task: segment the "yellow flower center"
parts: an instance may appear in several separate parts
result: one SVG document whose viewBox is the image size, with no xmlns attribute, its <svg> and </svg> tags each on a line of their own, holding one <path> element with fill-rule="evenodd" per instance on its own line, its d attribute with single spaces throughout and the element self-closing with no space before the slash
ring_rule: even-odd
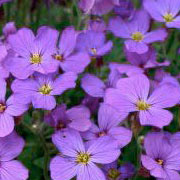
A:
<svg viewBox="0 0 180 180">
<path fill-rule="evenodd" d="M 98 135 L 98 137 L 102 137 L 106 135 L 106 133 L 104 132 L 99 132 Z"/>
<path fill-rule="evenodd" d="M 166 13 L 163 17 L 166 23 L 167 22 L 168 23 L 173 21 L 174 19 L 173 15 L 169 13 Z"/>
<path fill-rule="evenodd" d="M 95 48 L 91 48 L 91 51 L 93 55 L 97 55 L 97 49 Z"/>
<path fill-rule="evenodd" d="M 52 90 L 51 86 L 48 84 L 44 84 L 40 89 L 39 87 L 39 91 L 41 94 L 48 95 L 49 95 Z"/>
<path fill-rule="evenodd" d="M 116 169 L 112 169 L 114 168 L 110 169 L 109 168 L 108 174 L 109 175 L 107 175 L 109 179 L 114 180 L 118 180 L 116 179 L 120 176 L 120 172 Z"/>
<path fill-rule="evenodd" d="M 0 105 L 0 113 L 3 113 L 5 111 L 6 107 L 5 105 L 1 104 Z"/>
<path fill-rule="evenodd" d="M 86 164 L 84 165 L 88 164 L 89 160 L 90 162 L 90 155 L 85 153 L 79 153 L 77 157 L 76 162 L 79 164 Z"/>
<path fill-rule="evenodd" d="M 143 34 L 140 32 L 136 32 L 132 34 L 131 38 L 135 41 L 137 42 L 141 42 L 144 38 Z"/>
<path fill-rule="evenodd" d="M 63 61 L 64 57 L 63 59 L 63 55 L 59 54 L 55 54 L 54 53 L 53 58 L 59 61 Z"/>
<path fill-rule="evenodd" d="M 138 110 L 148 110 L 151 106 L 151 105 L 146 103 L 145 101 L 141 100 L 139 100 L 136 105 Z"/>
<path fill-rule="evenodd" d="M 159 160 L 158 158 L 157 163 L 162 166 L 164 163 L 164 161 L 160 159 Z"/>
<path fill-rule="evenodd" d="M 42 56 L 39 54 L 32 54 L 31 58 L 30 59 L 31 63 L 34 64 L 40 64 L 42 60 Z"/>
</svg>

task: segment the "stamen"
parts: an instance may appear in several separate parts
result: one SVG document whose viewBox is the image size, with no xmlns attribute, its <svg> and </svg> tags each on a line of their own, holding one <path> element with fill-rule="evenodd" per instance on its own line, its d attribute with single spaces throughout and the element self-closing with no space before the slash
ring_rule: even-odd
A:
<svg viewBox="0 0 180 180">
<path fill-rule="evenodd" d="M 135 41 L 137 42 L 141 42 L 144 38 L 143 34 L 140 32 L 136 32 L 132 34 L 131 38 Z"/>
<path fill-rule="evenodd" d="M 116 179 L 120 176 L 120 172 L 116 169 L 112 168 L 111 170 L 110 168 L 107 175 L 109 179 L 114 180 L 118 180 Z"/>
<path fill-rule="evenodd" d="M 42 56 L 39 54 L 32 54 L 30 60 L 32 64 L 40 64 L 42 61 Z"/>
<path fill-rule="evenodd" d="M 168 23 L 174 21 L 174 18 L 172 14 L 168 13 L 166 13 L 163 17 L 166 23 L 167 22 Z"/>
<path fill-rule="evenodd" d="M 98 137 L 102 137 L 106 135 L 106 133 L 102 131 L 103 132 L 99 132 L 98 135 Z"/>
<path fill-rule="evenodd" d="M 156 160 L 158 164 L 162 166 L 164 163 L 164 161 L 160 159 L 158 159 Z"/>
<path fill-rule="evenodd" d="M 59 54 L 55 54 L 54 53 L 53 58 L 59 61 L 63 61 L 64 60 L 63 55 Z"/>
<path fill-rule="evenodd" d="M 88 164 L 88 163 L 90 160 L 90 155 L 85 153 L 79 153 L 77 157 L 76 162 L 79 164 L 84 164 L 84 165 Z"/>
<path fill-rule="evenodd" d="M 3 113 L 5 111 L 6 107 L 5 105 L 1 104 L 0 105 L 0 113 Z"/>
<path fill-rule="evenodd" d="M 44 84 L 40 89 L 39 87 L 39 91 L 41 94 L 48 95 L 49 95 L 52 90 L 51 86 L 48 84 Z"/>
<path fill-rule="evenodd" d="M 139 100 L 136 105 L 138 110 L 148 110 L 151 106 L 151 105 L 146 103 L 145 101 L 141 100 Z"/>
<path fill-rule="evenodd" d="M 93 55 L 97 55 L 97 49 L 95 48 L 91 48 L 91 51 Z"/>
</svg>

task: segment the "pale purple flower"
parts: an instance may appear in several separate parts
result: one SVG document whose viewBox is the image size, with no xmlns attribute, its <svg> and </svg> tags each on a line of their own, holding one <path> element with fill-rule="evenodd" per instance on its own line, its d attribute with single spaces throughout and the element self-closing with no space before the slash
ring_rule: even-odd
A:
<svg viewBox="0 0 180 180">
<path fill-rule="evenodd" d="M 39 72 L 45 74 L 55 72 L 57 69 L 57 65 L 56 61 L 52 58 L 52 55 L 55 50 L 58 36 L 58 32 L 55 30 L 48 27 L 42 27 L 38 29 L 37 36 L 35 36 L 33 32 L 29 29 L 27 28 L 23 28 L 19 30 L 16 34 L 13 34 L 8 37 L 8 42 L 13 51 L 17 54 L 11 57 L 8 57 L 8 61 L 6 65 L 9 69 L 8 70 L 16 77 L 20 79 L 25 79 L 27 78 L 35 72 Z"/>
<path fill-rule="evenodd" d="M 135 168 L 133 164 L 129 163 L 122 164 L 119 168 L 118 166 L 118 162 L 116 160 L 115 162 L 105 165 L 102 167 L 103 171 L 104 171 L 107 178 L 107 180 L 124 180 L 128 178 L 130 178 L 134 175 L 135 171 Z"/>
<path fill-rule="evenodd" d="M 180 10 L 180 1 L 178 0 L 144 0 L 144 4 L 143 2 L 144 7 L 151 16 L 154 19 L 159 22 L 164 22 L 168 28 L 180 28 L 180 18 L 179 14 Z"/>
<path fill-rule="evenodd" d="M 28 178 L 28 171 L 26 167 L 24 167 L 22 163 L 17 160 L 13 160 L 19 156 L 23 149 L 25 144 L 24 140 L 14 132 L 11 133 L 11 134 L 5 137 L 0 137 L 0 174 L 1 180 L 27 180 Z"/>
<path fill-rule="evenodd" d="M 113 18 L 110 20 L 109 25 L 109 29 L 115 36 L 126 39 L 125 44 L 127 50 L 131 52 L 135 52 L 139 54 L 142 54 L 147 52 L 149 48 L 148 45 L 154 42 L 160 41 L 164 41 L 167 36 L 167 33 L 165 29 L 159 29 L 148 32 L 150 25 L 150 18 L 147 12 L 143 10 L 139 10 L 138 12 L 137 10 L 133 17 L 131 21 L 125 21 L 119 17 Z"/>
<path fill-rule="evenodd" d="M 173 114 L 169 111 L 164 109 L 165 108 L 173 107 L 179 102 L 180 98 L 180 92 L 178 88 L 172 84 L 168 83 L 161 85 L 152 92 L 150 92 L 150 81 L 146 76 L 142 75 L 136 75 L 133 77 L 121 79 L 117 82 L 117 88 L 111 88 L 106 91 L 105 99 L 105 103 L 109 104 L 118 109 L 120 113 L 128 112 L 137 112 L 141 125 L 147 125 L 156 126 L 160 128 L 169 124 L 173 118 Z"/>
<path fill-rule="evenodd" d="M 171 137 L 165 133 L 161 132 L 156 132 L 158 133 L 153 132 L 155 133 L 150 133 L 145 137 L 144 144 L 146 155 L 142 155 L 141 158 L 142 163 L 145 168 L 149 170 L 151 175 L 155 177 L 159 180 L 179 180 L 180 176 L 178 172 L 180 171 L 180 159 L 179 155 L 180 151 L 180 148 L 174 144 L 171 143 L 174 141 L 171 141 Z"/>
<path fill-rule="evenodd" d="M 15 34 L 17 31 L 15 24 L 15 22 L 10 22 L 6 23 L 6 24 L 3 28 L 3 33 L 6 38 L 10 35 L 13 34 Z"/>
<path fill-rule="evenodd" d="M 57 49 L 52 56 L 56 61 L 59 65 L 63 71 L 67 72 L 71 71 L 72 72 L 78 73 L 82 73 L 88 65 L 90 63 L 90 59 L 87 53 L 85 52 L 78 52 L 74 53 L 74 51 L 77 41 L 76 43 L 77 37 L 77 33 L 74 29 L 73 27 L 68 27 L 63 31 L 61 35 L 59 44 Z"/>
<path fill-rule="evenodd" d="M 88 30 L 90 30 L 98 32 L 102 32 L 106 31 L 107 28 L 105 22 L 104 23 L 103 19 L 99 19 L 95 20 L 89 20 L 88 25 Z"/>
<path fill-rule="evenodd" d="M 13 82 L 11 87 L 13 91 L 19 98 L 19 99 L 23 99 L 28 103 L 32 102 L 34 108 L 41 108 L 47 110 L 52 110 L 56 105 L 56 100 L 54 96 L 56 95 L 60 95 L 65 91 L 68 89 L 73 88 L 77 85 L 76 84 L 75 82 L 77 78 L 76 74 L 72 72 L 68 72 L 63 74 L 62 74 L 57 77 L 54 76 L 54 74 L 45 75 L 39 74 L 35 74 L 35 77 L 30 79 L 30 78 L 26 80 L 19 80 L 17 79 Z"/>
<path fill-rule="evenodd" d="M 14 118 L 15 116 L 19 116 L 23 114 L 28 108 L 27 104 L 26 106 L 23 99 L 20 100 L 22 101 L 17 101 L 17 97 L 15 95 L 11 95 L 7 100 L 5 99 L 6 91 L 6 82 L 2 79 L 0 79 L 0 115 L 0 137 L 2 137 L 6 136 L 12 132 L 14 128 Z"/>
<path fill-rule="evenodd" d="M 110 137 L 116 141 L 117 141 L 118 144 L 120 148 L 121 148 L 127 145 L 131 140 L 132 136 L 132 132 L 128 129 L 118 125 L 124 120 L 127 115 L 126 113 L 123 115 L 119 114 L 117 110 L 108 105 L 104 104 L 101 104 L 98 114 L 98 127 L 96 124 L 92 124 L 91 128 L 87 131 L 82 133 L 84 139 L 88 141 L 91 143 L 95 141 L 100 138 L 107 136 Z"/>
<path fill-rule="evenodd" d="M 111 50 L 113 45 L 112 41 L 107 41 L 106 43 L 106 38 L 104 33 L 103 32 L 99 32 L 90 30 L 80 32 L 77 38 L 76 50 L 80 52 L 87 52 L 92 58 L 95 57 L 102 56 L 106 54 Z"/>
<path fill-rule="evenodd" d="M 90 112 L 88 108 L 82 105 L 78 106 L 74 106 L 74 107 L 67 110 L 67 108 L 65 104 L 64 104 L 57 106 L 54 110 L 46 115 L 44 119 L 46 123 L 53 127 L 54 127 L 58 130 L 61 130 L 66 128 L 70 128 L 74 129 L 78 131 L 85 131 L 89 129 L 91 125 L 90 116 Z"/>
<path fill-rule="evenodd" d="M 63 131 L 65 132 L 58 131 L 52 138 L 53 142 L 61 153 L 61 155 L 57 155 L 56 157 L 52 159 L 50 164 L 51 178 L 54 180 L 69 180 L 76 176 L 78 180 L 106 180 L 105 176 L 96 163 L 101 164 L 106 164 L 110 163 L 114 161 L 118 158 L 120 154 L 120 150 L 117 145 L 115 141 L 108 137 L 106 137 L 99 139 L 89 146 L 85 146 L 79 133 L 73 130 Z"/>
</svg>

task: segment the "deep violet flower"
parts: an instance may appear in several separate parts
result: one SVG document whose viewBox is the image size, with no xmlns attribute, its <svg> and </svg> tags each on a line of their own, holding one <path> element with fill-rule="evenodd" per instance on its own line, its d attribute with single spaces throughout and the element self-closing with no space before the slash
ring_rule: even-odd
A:
<svg viewBox="0 0 180 180">
<path fill-rule="evenodd" d="M 151 175 L 155 177 L 159 180 L 179 180 L 180 178 L 178 171 L 180 171 L 180 158 L 179 156 L 180 152 L 180 148 L 174 144 L 172 144 L 171 137 L 165 133 L 161 132 L 152 132 L 154 133 L 150 133 L 145 137 L 144 144 L 146 155 L 141 155 L 141 160 L 144 167 L 149 170 Z"/>
<path fill-rule="evenodd" d="M 35 72 L 39 72 L 45 74 L 55 72 L 57 68 L 57 64 L 56 62 L 52 57 L 53 52 L 55 51 L 57 38 L 58 38 L 58 33 L 56 30 L 46 27 L 42 27 L 38 29 L 37 36 L 35 36 L 31 30 L 27 28 L 23 28 L 19 30 L 16 34 L 13 34 L 8 37 L 8 42 L 13 51 L 17 54 L 13 56 L 8 58 L 8 63 L 7 61 L 6 67 L 8 67 L 10 72 L 16 77 L 20 79 L 25 79 L 27 78 Z"/>
<path fill-rule="evenodd" d="M 107 164 L 112 162 L 116 160 L 120 154 L 120 150 L 117 145 L 115 141 L 108 137 L 106 137 L 99 139 L 89 146 L 85 146 L 80 135 L 77 131 L 69 130 L 63 132 L 59 131 L 55 134 L 54 134 L 52 138 L 53 142 L 61 153 L 61 154 L 52 159 L 50 164 L 51 178 L 54 180 L 69 180 L 75 176 L 77 176 L 77 180 L 106 180 L 105 176 L 96 164 L 96 163 L 101 164 Z"/>
<path fill-rule="evenodd" d="M 164 84 L 155 89 L 151 94 L 150 91 L 150 84 L 149 80 L 146 76 L 142 75 L 136 75 L 133 77 L 121 79 L 117 82 L 117 88 L 111 88 L 106 91 L 105 99 L 105 103 L 112 105 L 113 107 L 117 109 L 124 114 L 124 112 L 138 112 L 139 118 L 141 125 L 147 125 L 156 126 L 160 128 L 169 124 L 173 118 L 172 113 L 163 109 L 166 108 L 172 107 L 178 103 L 180 99 L 180 92 L 178 88 L 170 83 Z"/>
<path fill-rule="evenodd" d="M 128 51 L 133 52 L 135 52 L 139 54 L 142 54 L 147 52 L 149 48 L 148 45 L 154 42 L 160 41 L 164 41 L 167 36 L 167 33 L 165 29 L 159 29 L 148 32 L 150 24 L 150 18 L 147 12 L 143 10 L 138 10 L 140 11 L 136 11 L 131 21 L 125 21 L 118 17 L 111 19 L 109 23 L 109 29 L 115 36 L 126 39 L 125 44 L 126 47 Z"/>
<path fill-rule="evenodd" d="M 98 114 L 98 126 L 94 124 L 93 123 L 89 130 L 83 133 L 82 134 L 84 139 L 89 141 L 92 142 L 93 142 L 102 137 L 106 136 L 110 137 L 115 140 L 116 140 L 120 148 L 121 148 L 127 145 L 131 140 L 132 136 L 132 132 L 128 129 L 118 125 L 122 122 L 125 118 L 127 114 L 124 114 L 124 116 L 119 114 L 117 110 L 108 105 L 104 104 L 101 104 Z"/>
<path fill-rule="evenodd" d="M 104 23 L 103 19 L 98 19 L 94 20 L 89 20 L 88 25 L 88 30 L 90 30 L 98 32 L 102 32 L 106 31 L 107 28 L 105 22 Z"/>
<path fill-rule="evenodd" d="M 17 31 L 15 24 L 15 22 L 8 22 L 3 28 L 3 33 L 6 38 L 10 35 L 13 34 L 15 34 Z"/>
<path fill-rule="evenodd" d="M 122 164 L 119 168 L 118 166 L 118 162 L 116 160 L 115 162 L 105 165 L 102 167 L 103 171 L 104 171 L 107 178 L 107 180 L 124 180 L 128 178 L 130 178 L 134 175 L 135 171 L 135 168 L 133 164 L 129 163 Z"/>
<path fill-rule="evenodd" d="M 17 97 L 15 95 L 11 95 L 7 100 L 7 101 L 5 100 L 6 88 L 6 82 L 2 79 L 0 79 L 0 137 L 2 137 L 6 136 L 12 132 L 14 128 L 14 116 L 19 116 L 23 114 L 28 108 L 29 107 L 22 102 L 24 101 L 22 98 L 21 102 L 17 101 Z"/>
<path fill-rule="evenodd" d="M 180 1 L 178 0 L 144 0 L 144 7 L 151 16 L 154 19 L 159 22 L 164 22 L 168 28 L 180 28 L 180 18 L 179 14 L 180 8 Z"/>
<path fill-rule="evenodd" d="M 17 160 L 14 160 L 22 151 L 24 147 L 25 143 L 23 139 L 14 132 L 11 133 L 11 134 L 5 137 L 0 137 L 0 159 L 0 165 L 1 163 L 0 170 L 0 174 L 1 180 L 24 180 L 28 179 L 28 171 L 22 164 L 22 163 Z"/>
<path fill-rule="evenodd" d="M 53 127 L 54 127 L 58 130 L 61 130 L 66 128 L 70 128 L 74 129 L 78 131 L 85 131 L 89 129 L 91 125 L 90 116 L 90 112 L 88 108 L 82 105 L 80 106 L 75 106 L 72 108 L 67 110 L 67 108 L 65 104 L 64 104 L 57 106 L 54 110 L 46 115 L 44 119 L 46 123 Z"/>
<path fill-rule="evenodd" d="M 79 52 L 75 53 L 73 52 L 75 48 L 77 42 L 76 41 L 77 37 L 77 33 L 74 29 L 73 27 L 68 27 L 63 31 L 61 35 L 59 44 L 57 49 L 52 56 L 56 61 L 59 65 L 63 71 L 67 72 L 71 71 L 72 72 L 78 73 L 82 73 L 87 66 L 90 62 L 90 59 L 87 53 L 85 52 Z"/>
<path fill-rule="evenodd" d="M 35 77 L 30 79 L 30 78 L 26 80 L 19 80 L 17 79 L 13 82 L 11 87 L 13 91 L 19 98 L 19 99 L 23 99 L 28 103 L 32 102 L 34 108 L 41 108 L 47 110 L 52 110 L 56 105 L 55 95 L 60 95 L 65 91 L 68 89 L 73 88 L 77 85 L 76 84 L 75 82 L 77 78 L 76 74 L 72 72 L 68 72 L 56 77 L 55 78 L 54 74 L 45 75 L 39 74 L 35 74 Z"/>
<path fill-rule="evenodd" d="M 106 43 L 106 38 L 104 33 L 103 32 L 99 32 L 90 30 L 85 31 L 80 33 L 79 34 L 77 38 L 76 50 L 80 52 L 87 52 L 91 57 L 95 57 L 102 56 L 106 54 L 111 50 L 113 45 L 112 41 L 107 41 Z"/>
<path fill-rule="evenodd" d="M 152 68 L 164 66 L 169 66 L 170 64 L 171 63 L 167 60 L 166 60 L 163 62 L 158 62 L 157 59 L 157 53 L 155 49 L 151 47 L 149 49 L 146 53 L 140 54 L 133 52 L 128 51 L 126 47 L 124 47 L 124 52 L 126 56 L 126 58 L 131 64 L 145 69 L 150 68 Z"/>
</svg>

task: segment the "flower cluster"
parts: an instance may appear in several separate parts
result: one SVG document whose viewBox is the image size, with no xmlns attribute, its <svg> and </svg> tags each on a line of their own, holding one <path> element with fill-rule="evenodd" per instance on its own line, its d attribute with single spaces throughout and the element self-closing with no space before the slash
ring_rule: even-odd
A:
<svg viewBox="0 0 180 180">
<path fill-rule="evenodd" d="M 163 61 L 159 62 L 159 50 L 171 35 L 169 28 L 180 28 L 180 0 L 143 0 L 140 8 L 136 9 L 131 1 L 125 0 L 80 0 L 78 6 L 86 15 L 93 18 L 85 22 L 84 30 L 76 30 L 74 26 L 67 27 L 61 32 L 50 26 L 40 26 L 36 33 L 29 28 L 16 28 L 14 22 L 7 23 L 2 30 L 3 34 L 0 44 L 0 151 L 0 180 L 27 180 L 29 172 L 26 167 L 17 160 L 13 160 L 23 151 L 26 142 L 16 133 L 15 126 L 23 121 L 23 115 L 27 113 L 40 112 L 42 124 L 53 130 L 51 134 L 52 142 L 59 152 L 50 161 L 48 166 L 50 174 L 52 180 L 70 180 L 74 178 L 78 180 L 124 180 L 147 172 L 148 176 L 152 176 L 159 180 L 180 180 L 180 133 L 172 134 L 162 129 L 173 121 L 174 116 L 172 108 L 180 104 L 180 85 L 178 81 L 178 76 L 172 76 L 165 68 L 170 66 L 170 60 L 166 59 L 165 54 L 161 56 Z M 135 168 L 134 162 L 129 162 L 123 158 L 124 148 L 134 141 L 141 151 L 139 158 L 139 168 Z M 116 48 L 120 48 L 114 46 L 114 39 L 123 44 L 122 53 L 127 62 L 123 63 L 116 57 L 117 61 L 107 62 L 104 57 Z M 73 97 L 77 91 L 83 93 L 83 97 L 76 103 L 70 98 L 65 95 L 73 89 Z M 103 19 L 104 15 L 114 10 L 114 16 L 109 16 Z M 151 132 L 141 131 L 143 127 L 147 128 Z M 102 73 L 108 69 L 110 73 Z M 107 34 L 113 39 L 109 40 Z M 3 0 L 0 4 L 9 0 Z M 21 119 L 17 124 L 17 118 Z"/>
</svg>

